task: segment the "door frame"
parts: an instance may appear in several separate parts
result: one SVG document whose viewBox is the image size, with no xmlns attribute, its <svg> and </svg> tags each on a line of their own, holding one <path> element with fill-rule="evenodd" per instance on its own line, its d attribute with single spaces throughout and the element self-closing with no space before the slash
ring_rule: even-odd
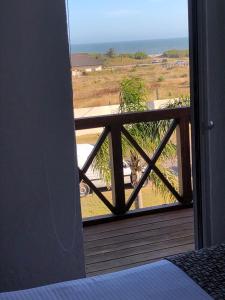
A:
<svg viewBox="0 0 225 300">
<path fill-rule="evenodd" d="M 204 83 L 205 76 L 202 63 L 206 53 L 203 46 L 205 41 L 205 35 L 203 32 L 204 28 L 203 23 L 204 15 L 203 6 L 199 4 L 202 1 L 188 0 L 189 24 L 189 40 L 190 62 L 190 81 L 191 103 L 192 133 L 192 151 L 193 173 L 193 190 L 194 212 L 195 234 L 195 246 L 197 250 L 204 246 L 203 229 L 203 198 L 205 193 L 202 175 L 202 165 L 203 157 L 207 155 L 203 149 L 201 130 L 201 126 L 204 116 L 202 110 L 202 99 L 204 99 L 205 94 Z"/>
<path fill-rule="evenodd" d="M 223 242 L 225 238 L 225 233 L 224 229 L 225 223 L 224 217 L 225 211 L 225 203 L 223 197 L 225 193 L 225 176 L 224 172 L 225 158 L 223 149 L 225 142 L 225 136 L 224 132 L 225 122 L 223 115 L 225 108 L 224 100 L 225 90 L 224 80 L 225 66 L 225 57 L 223 54 L 225 50 L 224 35 L 225 37 L 225 3 L 221 1 L 201 0 L 188 0 L 189 10 L 189 22 L 191 81 L 192 134 L 193 170 L 194 202 L 196 248 L 208 247 Z"/>
</svg>

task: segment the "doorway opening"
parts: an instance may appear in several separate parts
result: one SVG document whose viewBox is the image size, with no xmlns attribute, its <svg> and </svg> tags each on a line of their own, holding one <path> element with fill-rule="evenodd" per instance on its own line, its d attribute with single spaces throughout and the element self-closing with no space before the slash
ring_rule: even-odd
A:
<svg viewBox="0 0 225 300">
<path fill-rule="evenodd" d="M 115 1 L 106 3 L 100 0 L 93 5 L 91 1 L 72 0 L 68 3 L 71 51 L 71 74 L 72 78 L 78 164 L 80 177 L 80 191 L 83 222 L 88 226 L 85 230 L 85 236 L 88 270 L 89 275 L 103 273 L 159 259 L 166 256 L 194 249 L 194 238 L 192 200 L 192 183 L 190 105 L 189 44 L 188 29 L 188 0 L 158 1 L 143 1 L 142 5 L 128 1 Z M 110 256 L 102 259 L 101 253 L 103 248 Z M 132 254 L 132 263 L 127 263 L 131 258 L 128 252 Z M 104 222 L 115 221 L 108 224 Z M 117 251 L 114 244 L 119 247 Z"/>
</svg>

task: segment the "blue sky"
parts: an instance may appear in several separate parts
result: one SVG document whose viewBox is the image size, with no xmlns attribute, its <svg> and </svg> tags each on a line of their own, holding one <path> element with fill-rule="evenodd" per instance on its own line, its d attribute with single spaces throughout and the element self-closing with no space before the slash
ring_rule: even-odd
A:
<svg viewBox="0 0 225 300">
<path fill-rule="evenodd" d="M 119 41 L 125 41 L 166 38 L 183 37 L 188 37 L 188 19 L 187 0 L 68 0 L 69 4 L 70 28 L 71 43 L 91 43 Z"/>
</svg>

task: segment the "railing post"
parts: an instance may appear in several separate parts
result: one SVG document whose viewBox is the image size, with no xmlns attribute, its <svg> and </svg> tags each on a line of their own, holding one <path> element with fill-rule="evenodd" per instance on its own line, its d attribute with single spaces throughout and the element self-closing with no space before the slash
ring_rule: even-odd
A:
<svg viewBox="0 0 225 300">
<path fill-rule="evenodd" d="M 181 196 L 182 196 L 184 204 L 189 203 L 192 201 L 192 189 L 191 170 L 190 149 L 190 139 L 189 122 L 189 118 L 187 117 L 182 117 L 179 121 L 176 131 L 177 143 L 177 147 L 178 167 L 178 171 L 179 191 Z"/>
<path fill-rule="evenodd" d="M 125 199 L 125 191 L 124 180 L 123 165 L 122 142 L 121 129 L 121 125 L 119 124 L 114 123 L 110 126 L 111 128 L 109 136 L 109 144 L 110 160 L 112 184 L 112 193 L 113 203 L 115 206 L 116 210 L 116 214 L 121 215 L 121 214 L 125 214 L 126 210 Z"/>
</svg>

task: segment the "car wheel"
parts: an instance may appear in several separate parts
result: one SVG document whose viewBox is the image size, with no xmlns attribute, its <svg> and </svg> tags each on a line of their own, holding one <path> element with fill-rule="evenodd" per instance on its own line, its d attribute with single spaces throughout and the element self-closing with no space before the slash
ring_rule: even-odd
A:
<svg viewBox="0 0 225 300">
<path fill-rule="evenodd" d="M 81 198 L 89 195 L 90 193 L 90 188 L 86 183 L 82 182 L 81 184 L 80 182 L 80 196 Z"/>
</svg>

